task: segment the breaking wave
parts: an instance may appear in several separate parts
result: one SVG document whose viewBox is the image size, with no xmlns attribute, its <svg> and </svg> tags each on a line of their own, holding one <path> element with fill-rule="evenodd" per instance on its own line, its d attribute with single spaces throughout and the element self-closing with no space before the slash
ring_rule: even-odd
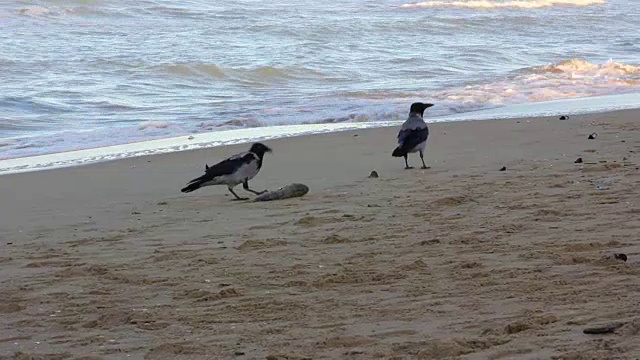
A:
<svg viewBox="0 0 640 360">
<path fill-rule="evenodd" d="M 604 4 L 605 0 L 507 0 L 503 1 L 489 0 L 459 0 L 457 1 L 430 1 L 415 3 L 410 3 L 402 4 L 401 7 L 406 8 L 437 7 L 453 7 L 474 8 L 483 9 L 506 8 L 515 8 L 532 9 L 557 6 L 587 6 Z"/>
<path fill-rule="evenodd" d="M 211 77 L 219 79 L 227 79 L 233 81 L 251 81 L 259 83 L 291 79 L 320 79 L 325 76 L 321 73 L 314 70 L 301 67 L 290 67 L 260 66 L 247 68 L 231 67 L 222 67 L 215 64 L 197 63 L 183 63 L 181 64 L 167 64 L 154 67 L 156 69 L 180 76 L 189 77 Z"/>
<path fill-rule="evenodd" d="M 597 64 L 591 63 L 583 59 L 572 59 L 531 68 L 536 72 L 549 73 L 562 73 L 575 75 L 579 74 L 587 76 L 604 77 L 610 76 L 623 78 L 632 77 L 640 75 L 640 66 L 636 65 L 620 63 L 610 60 L 603 64 Z"/>
<path fill-rule="evenodd" d="M 433 93 L 436 99 L 459 103 L 474 103 L 498 106 L 523 103 L 583 97 L 599 96 L 640 91 L 640 65 L 619 63 L 611 60 L 603 64 L 591 63 L 582 59 L 572 59 L 564 61 L 518 70 L 503 79 L 484 83 L 477 83 L 455 88 L 446 89 Z"/>
<path fill-rule="evenodd" d="M 221 78 L 225 76 L 225 74 L 223 70 L 214 64 L 171 64 L 169 65 L 164 65 L 159 67 L 160 69 L 172 74 L 183 76 L 211 76 L 217 78 Z"/>
<path fill-rule="evenodd" d="M 41 19 L 66 17 L 105 16 L 124 16 L 127 14 L 118 10 L 84 4 L 79 5 L 67 4 L 67 6 L 49 5 L 44 6 L 36 5 L 28 6 L 15 9 L 17 14 L 28 17 Z"/>
</svg>

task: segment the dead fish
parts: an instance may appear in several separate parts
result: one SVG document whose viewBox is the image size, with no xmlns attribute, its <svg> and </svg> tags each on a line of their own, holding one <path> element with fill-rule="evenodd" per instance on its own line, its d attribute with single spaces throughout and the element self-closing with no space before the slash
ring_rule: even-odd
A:
<svg viewBox="0 0 640 360">
<path fill-rule="evenodd" d="M 265 201 L 278 200 L 290 198 L 295 197 L 300 197 L 308 193 L 309 187 L 303 184 L 297 183 L 285 186 L 275 191 L 269 192 L 264 193 L 256 197 L 253 201 Z"/>
</svg>

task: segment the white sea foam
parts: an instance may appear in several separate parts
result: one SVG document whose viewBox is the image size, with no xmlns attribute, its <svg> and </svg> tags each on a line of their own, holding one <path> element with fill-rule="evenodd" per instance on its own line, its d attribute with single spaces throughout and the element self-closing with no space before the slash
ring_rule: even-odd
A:
<svg viewBox="0 0 640 360">
<path fill-rule="evenodd" d="M 158 129 L 163 129 L 167 128 L 171 125 L 169 122 L 165 121 L 145 121 L 138 125 L 138 130 L 153 129 L 153 128 Z"/>
<path fill-rule="evenodd" d="M 619 63 L 611 60 L 603 64 L 591 63 L 582 59 L 573 59 L 555 63 L 523 69 L 503 79 L 440 90 L 433 93 L 433 97 L 439 100 L 457 103 L 473 103 L 498 106 L 572 98 L 598 96 L 640 91 L 640 66 L 631 64 Z"/>
<path fill-rule="evenodd" d="M 507 0 L 503 1 L 487 0 L 463 0 L 459 1 L 430 1 L 415 3 L 410 3 L 402 4 L 401 7 L 406 8 L 435 7 L 453 7 L 474 8 L 483 9 L 506 8 L 515 8 L 532 9 L 557 6 L 581 6 L 600 5 L 606 2 L 603 0 Z"/>
<path fill-rule="evenodd" d="M 25 172 L 53 168 L 67 167 L 131 157 L 197 149 L 210 147 L 243 143 L 309 134 L 332 132 L 390 125 L 389 123 L 370 122 L 357 124 L 324 124 L 275 126 L 264 128 L 241 129 L 213 132 L 195 135 L 153 140 L 119 145 L 57 153 L 11 159 L 0 160 L 0 175 L 4 174 Z"/>
<path fill-rule="evenodd" d="M 38 17 L 45 16 L 50 14 L 54 11 L 50 9 L 42 6 L 28 6 L 30 7 L 26 7 L 20 8 L 16 11 L 20 14 L 29 16 Z"/>
</svg>

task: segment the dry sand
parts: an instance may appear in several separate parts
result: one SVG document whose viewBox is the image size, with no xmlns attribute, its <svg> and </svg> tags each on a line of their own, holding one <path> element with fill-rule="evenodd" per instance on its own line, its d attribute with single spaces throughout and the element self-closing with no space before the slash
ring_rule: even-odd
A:
<svg viewBox="0 0 640 360">
<path fill-rule="evenodd" d="M 121 160 L 82 167 L 0 176 L 0 282 L 0 359 L 441 359 L 632 359 L 640 357 L 640 238 L 640 110 L 570 117 L 568 121 L 546 118 L 432 124 L 427 154 L 428 170 L 403 170 L 403 159 L 391 158 L 396 127 L 292 138 L 267 142 L 276 152 L 267 155 L 263 170 L 251 183 L 255 189 L 274 189 L 293 182 L 305 183 L 312 189 L 305 197 L 264 203 L 234 202 L 224 187 L 209 187 L 187 195 L 178 192 L 186 181 L 202 174 L 205 165 L 248 147 L 244 145 Z M 584 327 L 620 321 L 627 323 L 611 335 L 583 335 Z M 628 255 L 627 262 L 606 258 L 617 251 Z M 409 161 L 418 167 L 419 158 L 414 154 Z M 380 178 L 366 178 L 375 169 Z M 591 132 L 598 132 L 595 140 L 586 139 Z"/>
</svg>

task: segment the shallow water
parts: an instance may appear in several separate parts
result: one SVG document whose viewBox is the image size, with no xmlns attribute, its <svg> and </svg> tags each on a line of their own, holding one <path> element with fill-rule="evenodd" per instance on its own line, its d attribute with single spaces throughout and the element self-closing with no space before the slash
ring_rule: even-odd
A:
<svg viewBox="0 0 640 360">
<path fill-rule="evenodd" d="M 427 115 L 434 119 L 455 115 L 473 114 L 480 109 L 514 109 L 510 105 L 565 99 L 640 92 L 640 2 L 632 0 L 479 0 L 343 2 L 307 1 L 212 1 L 41 0 L 1 2 L 0 10 L 0 159 L 5 159 L 230 129 L 304 123 L 378 123 L 403 119 L 412 100 L 435 102 Z M 607 102 L 600 101 L 597 110 L 607 110 Z M 573 111 L 569 101 L 566 112 Z"/>
</svg>

